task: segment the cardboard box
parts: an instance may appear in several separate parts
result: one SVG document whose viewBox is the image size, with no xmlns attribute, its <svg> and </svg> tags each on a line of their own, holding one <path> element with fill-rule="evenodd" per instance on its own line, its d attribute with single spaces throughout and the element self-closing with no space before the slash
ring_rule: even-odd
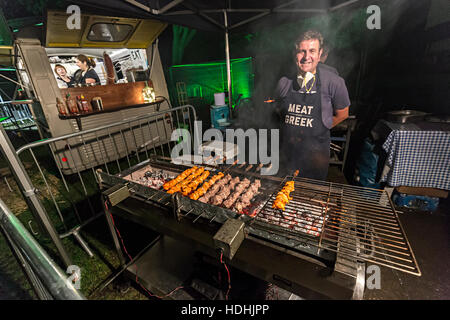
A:
<svg viewBox="0 0 450 320">
<path fill-rule="evenodd" d="M 400 193 L 408 194 L 411 195 L 415 195 L 432 197 L 447 198 L 448 196 L 448 191 L 440 189 L 432 188 L 414 187 L 404 186 L 400 186 L 395 189 Z"/>
</svg>

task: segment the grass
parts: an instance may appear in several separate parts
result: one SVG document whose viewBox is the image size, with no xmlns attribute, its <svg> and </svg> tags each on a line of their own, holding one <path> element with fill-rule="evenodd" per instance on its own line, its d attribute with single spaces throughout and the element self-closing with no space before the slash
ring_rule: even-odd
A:
<svg viewBox="0 0 450 320">
<path fill-rule="evenodd" d="M 81 286 L 80 291 L 89 299 L 146 299 L 145 296 L 135 289 L 131 288 L 126 295 L 121 292 L 110 288 L 100 293 L 96 291 L 102 282 L 114 273 L 119 266 L 119 260 L 113 247 L 110 235 L 103 217 L 99 217 L 93 222 L 82 229 L 81 234 L 83 238 L 95 254 L 91 259 L 72 235 L 61 240 L 64 247 L 71 258 L 73 264 L 79 266 L 81 270 Z M 0 275 L 14 285 L 13 289 L 18 291 L 11 296 L 18 298 L 37 298 L 3 237 L 0 237 Z M 39 231 L 34 237 L 49 255 L 61 266 L 63 265 L 57 253 L 56 248 L 51 240 L 44 234 L 39 229 L 30 211 L 27 209 L 15 213 L 24 226 L 29 226 L 28 222 L 32 220 L 33 229 L 27 228 L 30 232 Z M 13 182 L 10 183 L 14 191 L 6 198 L 2 194 L 2 199 L 5 199 L 10 203 L 15 201 L 14 210 L 22 208 L 25 204 L 18 191 L 18 186 Z M 49 211 L 49 215 L 52 221 L 59 220 L 54 211 Z M 0 189 L 4 190 L 3 185 Z"/>
<path fill-rule="evenodd" d="M 92 170 L 87 170 L 81 173 L 86 191 L 86 195 L 78 175 L 65 176 L 69 191 L 65 188 L 62 178 L 54 165 L 54 161 L 46 147 L 40 147 L 35 150 L 36 157 L 41 165 L 42 172 L 46 180 L 46 184 L 30 153 L 25 151 L 20 157 L 33 184 L 39 191 L 38 195 L 47 212 L 49 217 L 59 234 L 63 233 L 78 225 L 77 214 L 83 221 L 91 216 L 95 212 L 101 212 L 100 193 Z M 104 218 L 100 217 L 81 229 L 81 235 L 94 253 L 94 257 L 90 258 L 72 235 L 61 240 L 73 263 L 81 268 L 81 291 L 87 299 L 110 300 L 124 300 L 149 299 L 142 292 L 134 287 L 129 287 L 125 292 L 122 288 L 111 285 L 101 292 L 98 289 L 102 282 L 113 274 L 120 264 L 115 251 L 112 246 L 112 240 Z M 59 265 L 63 265 L 51 240 L 39 229 L 36 221 L 25 202 L 14 179 L 10 175 L 7 180 L 14 191 L 10 192 L 4 180 L 0 180 L 0 196 L 10 209 L 30 232 L 40 231 L 34 237 L 38 242 Z M 16 298 L 37 298 L 11 252 L 4 238 L 0 236 L 0 276 L 15 285 L 9 289 L 17 291 Z M 137 225 L 131 225 L 123 221 L 120 227 L 121 233 L 133 235 Z M 114 162 L 108 166 L 110 173 L 116 173 L 120 170 Z M 128 167 L 128 159 L 120 159 L 120 166 L 122 170 Z M 58 212 L 52 200 L 51 193 L 58 205 L 64 224 L 61 220 Z M 132 166 L 138 163 L 138 158 L 134 156 L 129 159 Z M 112 283 L 124 284 L 123 279 L 119 278 Z M 4 167 L 6 163 L 5 159 L 0 159 L 0 167 Z M 130 236 L 129 244 L 131 248 L 135 243 Z M 145 159 L 145 154 L 142 154 L 140 160 Z"/>
</svg>

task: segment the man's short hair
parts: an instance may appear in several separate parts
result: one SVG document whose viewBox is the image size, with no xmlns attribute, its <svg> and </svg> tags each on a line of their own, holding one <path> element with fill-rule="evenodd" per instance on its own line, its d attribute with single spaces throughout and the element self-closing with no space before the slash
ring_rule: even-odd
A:
<svg viewBox="0 0 450 320">
<path fill-rule="evenodd" d="M 308 30 L 300 35 L 296 40 L 295 45 L 296 50 L 298 50 L 299 46 L 299 44 L 303 41 L 308 40 L 312 40 L 317 39 L 319 42 L 319 49 L 322 49 L 324 40 L 322 34 L 319 32 L 315 30 Z"/>
</svg>

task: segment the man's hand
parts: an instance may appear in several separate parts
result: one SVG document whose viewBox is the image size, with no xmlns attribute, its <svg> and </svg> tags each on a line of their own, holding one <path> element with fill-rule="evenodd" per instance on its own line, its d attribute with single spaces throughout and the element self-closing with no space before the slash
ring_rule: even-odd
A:
<svg viewBox="0 0 450 320">
<path fill-rule="evenodd" d="M 338 124 L 348 118 L 349 114 L 349 106 L 343 109 L 336 110 L 336 115 L 333 116 L 332 128 Z"/>
</svg>

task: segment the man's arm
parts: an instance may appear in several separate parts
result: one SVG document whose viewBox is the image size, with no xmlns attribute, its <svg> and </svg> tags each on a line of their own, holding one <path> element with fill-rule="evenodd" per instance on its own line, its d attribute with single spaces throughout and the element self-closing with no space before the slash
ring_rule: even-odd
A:
<svg viewBox="0 0 450 320">
<path fill-rule="evenodd" d="M 335 111 L 335 115 L 333 117 L 332 127 L 336 126 L 338 124 L 348 118 L 349 114 L 349 106 L 347 107 L 342 109 L 338 109 Z"/>
<path fill-rule="evenodd" d="M 334 127 L 341 122 L 348 118 L 349 114 L 349 107 L 351 103 L 344 79 L 339 76 L 333 81 L 331 103 L 332 101 L 333 110 L 332 127 Z"/>
</svg>

